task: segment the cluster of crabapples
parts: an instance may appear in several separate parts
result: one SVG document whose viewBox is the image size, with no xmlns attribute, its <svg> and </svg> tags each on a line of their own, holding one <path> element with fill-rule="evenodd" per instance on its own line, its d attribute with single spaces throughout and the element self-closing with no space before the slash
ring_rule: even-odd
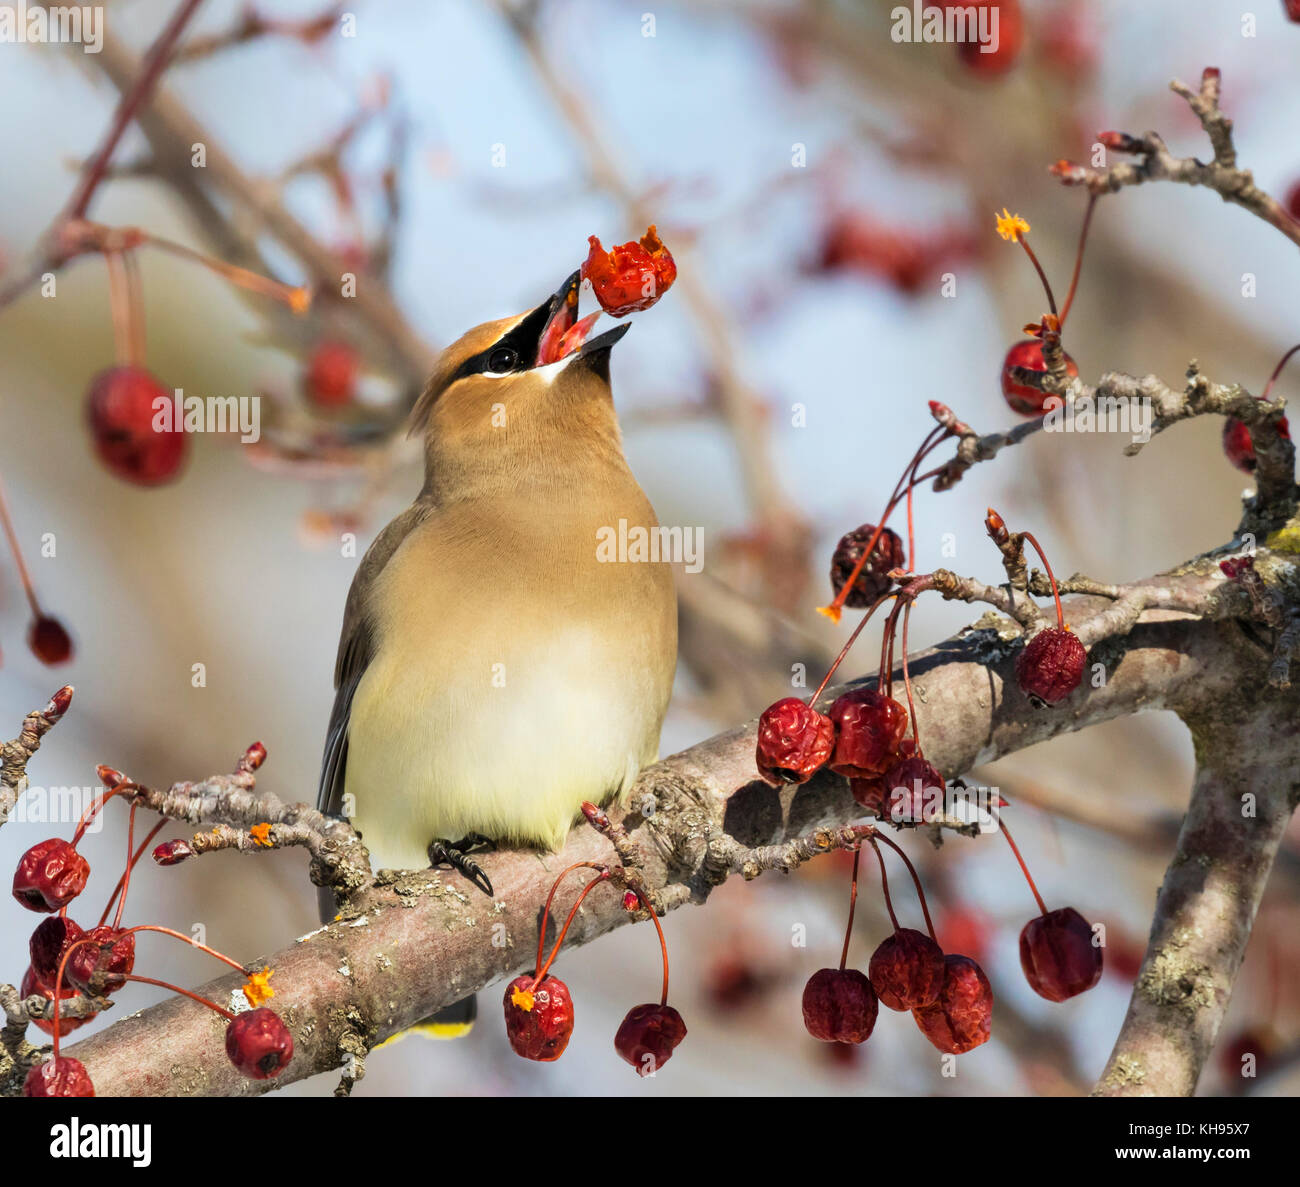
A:
<svg viewBox="0 0 1300 1187">
<path fill-rule="evenodd" d="M 1089 197 L 1080 232 L 1072 278 L 1065 302 L 1059 311 L 1048 279 L 1026 236 L 1031 229 L 1027 221 L 1004 210 L 997 218 L 997 232 L 1006 240 L 1020 245 L 1032 263 L 1043 285 L 1050 310 L 1040 321 L 1023 326 L 1028 337 L 1013 344 L 1005 354 L 1000 371 L 1001 391 L 1009 409 L 1028 419 L 1039 419 L 1064 403 L 1062 396 L 1043 387 L 1050 370 L 1058 382 L 1072 381 L 1080 375 L 1076 362 L 1061 346 L 1061 337 L 1077 290 L 1096 194 Z M 1231 465 L 1245 473 L 1254 473 L 1257 463 L 1251 428 L 1236 416 L 1226 416 L 1222 431 L 1222 448 Z M 1098 134 L 1098 143 L 1118 151 L 1133 151 L 1134 139 L 1123 132 L 1107 131 Z M 1300 350 L 1299 344 L 1281 358 L 1258 399 L 1265 402 L 1288 360 Z M 1296 185 L 1289 200 L 1291 216 L 1300 221 L 1300 183 Z M 1275 429 L 1281 437 L 1290 440 L 1288 419 L 1284 416 L 1277 419 Z M 1063 160 L 1053 167 L 1056 172 L 1067 173 L 1074 168 L 1071 162 Z"/>
<path fill-rule="evenodd" d="M 514 978 L 506 987 L 503 1001 L 507 1038 L 512 1048 L 520 1057 L 539 1062 L 553 1062 L 563 1054 L 570 1040 L 574 1024 L 573 1000 L 567 984 L 549 972 L 583 900 L 597 886 L 619 876 L 626 880 L 626 872 L 592 862 L 580 862 L 563 869 L 553 884 L 543 909 L 535 968 Z M 667 1062 L 688 1031 L 679 1011 L 668 1005 L 669 968 L 666 943 L 658 917 L 648 897 L 636 886 L 629 885 L 623 896 L 623 908 L 632 913 L 643 908 L 655 925 L 661 948 L 663 972 L 661 1002 L 636 1005 L 626 1015 L 615 1034 L 614 1045 L 617 1053 L 643 1077 L 653 1075 Z M 551 904 L 560 885 L 573 870 L 589 868 L 597 872 L 579 894 L 546 959 L 542 957 Z M 582 805 L 587 818 L 607 826 L 606 815 L 592 804 Z"/>
<path fill-rule="evenodd" d="M 12 883 L 13 898 L 27 909 L 47 916 L 34 930 L 29 941 L 30 963 L 21 982 L 23 999 L 39 998 L 53 1005 L 48 1017 L 34 1017 L 35 1026 L 53 1037 L 52 1057 L 29 1068 L 22 1091 L 28 1097 L 93 1097 L 94 1083 L 80 1060 L 60 1053 L 60 1040 L 89 1020 L 90 1013 L 65 1014 L 64 1005 L 79 998 L 93 1002 L 108 998 L 132 981 L 173 988 L 226 1018 L 225 1051 L 231 1063 L 245 1076 L 262 1080 L 280 1075 L 293 1056 L 293 1039 L 279 1014 L 262 1004 L 274 994 L 268 983 L 272 969 L 248 972 L 234 960 L 171 929 L 157 925 L 123 926 L 122 918 L 133 869 L 166 820 L 160 821 L 134 849 L 135 793 L 141 788 L 114 770 L 103 765 L 97 770 L 105 787 L 82 816 L 70 841 L 52 837 L 29 848 L 20 858 Z M 198 995 L 162 981 L 136 974 L 136 936 L 143 932 L 160 933 L 199 948 L 249 977 L 242 990 L 250 1008 L 237 1014 Z M 77 847 L 91 822 L 109 800 L 119 797 L 131 800 L 126 866 L 96 925 L 85 929 L 67 913 L 86 887 L 91 867 Z M 152 856 L 159 865 L 175 865 L 193 852 L 185 841 L 170 841 L 156 847 Z M 265 758 L 265 748 L 258 742 L 240 760 L 246 770 L 255 770 Z M 71 698 L 71 687 L 64 687 L 54 696 L 46 713 L 61 715 Z"/>
<path fill-rule="evenodd" d="M 830 574 L 835 597 L 822 611 L 837 622 L 845 605 L 867 611 L 810 699 L 784 698 L 768 707 L 758 721 L 755 762 L 760 776 L 774 785 L 804 784 L 824 767 L 845 778 L 864 816 L 905 829 L 944 816 L 947 784 L 922 751 L 908 667 L 907 625 L 914 600 L 935 585 L 937 574 L 913 574 L 907 558 L 912 550 L 884 521 L 905 500 L 912 540 L 912 489 L 943 470 L 922 471 L 922 461 L 942 441 L 967 430 L 943 404 L 931 403 L 937 425 L 908 464 L 878 524 L 867 523 L 843 536 L 834 552 Z M 850 830 L 854 856 L 849 923 L 839 967 L 821 969 L 808 980 L 802 1001 L 807 1031 L 821 1040 L 857 1044 L 870 1037 L 881 1002 L 891 1010 L 910 1011 L 927 1039 L 942 1052 L 958 1055 L 988 1041 L 993 1003 L 989 981 L 977 963 L 966 955 L 944 953 L 936 940 L 919 878 L 905 852 L 869 823 Z M 1059 1003 L 1092 987 L 1102 975 L 1102 949 L 1088 922 L 1073 907 L 1048 911 L 1007 828 L 1000 824 L 1040 911 L 1020 932 L 1020 959 L 1028 983 L 1040 996 Z M 1027 543 L 1041 556 L 1055 598 L 1056 622 L 1035 631 L 1017 656 L 1015 675 L 1020 691 L 1039 708 L 1058 706 L 1079 688 L 1086 665 L 1086 648 L 1066 624 L 1051 566 L 1032 533 L 1011 534 L 998 512 L 990 509 L 984 526 L 1004 557 L 1021 557 Z M 885 901 L 894 930 L 873 953 L 866 973 L 846 966 L 857 891 L 858 851 L 863 841 L 872 845 L 880 864 Z M 874 611 L 893 601 L 885 627 L 879 675 L 874 686 L 857 685 L 840 694 L 823 712 L 817 702 Z M 894 849 L 908 866 L 925 916 L 927 932 L 900 927 L 890 897 L 880 843 Z M 894 646 L 900 623 L 904 703 L 893 697 Z"/>
</svg>

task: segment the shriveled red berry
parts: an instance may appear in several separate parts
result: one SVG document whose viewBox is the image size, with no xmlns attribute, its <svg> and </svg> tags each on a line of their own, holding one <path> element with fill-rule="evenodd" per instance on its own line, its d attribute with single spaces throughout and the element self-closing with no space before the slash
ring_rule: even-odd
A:
<svg viewBox="0 0 1300 1187">
<path fill-rule="evenodd" d="M 923 823 L 930 817 L 945 810 L 946 784 L 941 773 L 923 757 L 913 754 L 898 761 L 885 775 L 887 790 L 886 813 L 883 818 L 898 823 Z"/>
<path fill-rule="evenodd" d="M 1103 954 L 1100 945 L 1095 943 L 1091 926 L 1075 909 L 1066 907 L 1036 916 L 1027 923 L 1020 934 L 1019 946 L 1021 966 L 1032 989 L 1041 996 L 1051 1001 L 1060 1002 L 1088 990 L 1099 981 L 1103 970 Z"/>
<path fill-rule="evenodd" d="M 1225 455 L 1234 467 L 1246 473 L 1254 473 L 1257 464 L 1252 435 L 1247 425 L 1236 417 L 1225 417 L 1222 435 L 1222 444 Z M 1286 439 L 1290 439 L 1288 418 L 1282 417 L 1277 424 L 1279 435 Z"/>
<path fill-rule="evenodd" d="M 856 778 L 881 775 L 897 762 L 901 743 L 907 731 L 909 720 L 908 711 L 903 705 L 873 688 L 859 687 L 842 694 L 831 706 L 827 714 L 836 727 L 836 741 L 830 764 L 831 769 L 843 775 Z"/>
<path fill-rule="evenodd" d="M 557 1060 L 567 1046 L 573 1031 L 574 1013 L 571 996 L 567 984 L 548 974 L 534 987 L 534 974 L 526 973 L 517 977 L 505 988 L 504 1003 L 507 1036 L 513 1050 L 523 1058 L 545 1062 Z"/>
<path fill-rule="evenodd" d="M 259 1007 L 236 1015 L 227 1026 L 225 1042 L 227 1056 L 233 1065 L 245 1076 L 255 1079 L 265 1079 L 277 1077 L 291 1061 L 294 1047 L 291 1033 L 281 1018 L 269 1007 Z"/>
<path fill-rule="evenodd" d="M 1286 15 L 1291 21 L 1300 23 L 1300 0 L 1283 0 L 1284 8 Z"/>
<path fill-rule="evenodd" d="M 856 608 L 868 608 L 895 584 L 886 574 L 905 563 L 904 549 L 901 538 L 892 529 L 885 527 L 877 540 L 870 557 L 855 580 L 844 604 Z M 867 523 L 845 534 L 837 544 L 832 560 L 830 574 L 834 594 L 838 595 L 876 532 L 876 525 Z"/>
<path fill-rule="evenodd" d="M 65 978 L 78 989 L 93 996 L 111 994 L 126 984 L 125 977 L 133 971 L 135 951 L 135 935 L 107 925 L 99 925 L 85 934 L 85 941 L 72 952 L 65 967 Z"/>
<path fill-rule="evenodd" d="M 347 405 L 354 398 L 360 366 L 357 352 L 349 344 L 325 338 L 316 344 L 308 361 L 305 377 L 305 393 L 317 406 L 334 407 Z"/>
<path fill-rule="evenodd" d="M 615 318 L 647 309 L 660 299 L 676 279 L 677 269 L 671 254 L 658 237 L 656 227 L 652 224 L 639 242 L 627 242 L 606 252 L 597 236 L 589 237 L 589 254 L 581 269 L 583 279 L 589 280 L 601 308 Z"/>
<path fill-rule="evenodd" d="M 30 966 L 22 978 L 20 992 L 23 999 L 38 994 L 51 1002 L 54 998 L 52 984 L 42 980 Z M 59 1035 L 62 1037 L 88 1022 L 90 1018 L 70 1018 L 61 1013 L 59 1021 Z M 61 1002 L 80 996 L 77 990 L 64 981 L 58 996 Z M 54 1024 L 52 1020 L 33 1019 L 33 1024 L 46 1034 L 54 1035 Z"/>
<path fill-rule="evenodd" d="M 653 1075 L 670 1057 L 687 1033 L 685 1023 L 677 1011 L 669 1006 L 653 1003 L 636 1006 L 625 1017 L 616 1034 L 615 1047 L 621 1057 L 636 1069 L 640 1076 Z"/>
<path fill-rule="evenodd" d="M 798 698 L 789 697 L 778 701 L 767 708 L 759 719 L 757 734 L 756 765 L 763 778 L 774 785 L 785 783 L 803 784 L 831 757 L 835 739 L 835 727 L 830 718 L 815 710 Z"/>
<path fill-rule="evenodd" d="M 1085 647 L 1073 632 L 1065 628 L 1051 627 L 1041 631 L 1028 642 L 1016 660 L 1015 670 L 1019 688 L 1036 704 L 1046 707 L 1054 706 L 1070 695 L 1082 680 L 1087 654 Z"/>
<path fill-rule="evenodd" d="M 159 485 L 175 478 L 182 468 L 188 449 L 187 435 L 178 427 L 174 407 L 172 394 L 162 387 L 154 377 L 142 368 L 126 366 L 112 368 L 100 373 L 93 379 L 87 395 L 87 415 L 97 455 L 112 473 L 126 481 L 145 486 Z M 155 429 L 155 420 L 161 409 L 165 414 L 161 429 Z"/>
<path fill-rule="evenodd" d="M 869 979 L 881 1003 L 895 1011 L 907 1011 L 930 1005 L 936 1000 L 944 984 L 946 973 L 943 950 L 927 934 L 914 929 L 903 928 L 897 930 L 877 947 L 869 963 Z"/>
<path fill-rule="evenodd" d="M 878 1012 L 877 997 L 868 978 L 856 969 L 823 968 L 814 974 L 805 985 L 802 1001 L 803 1018 L 807 1030 L 814 1037 L 823 1041 L 858 1044 L 870 1037 Z"/>
<path fill-rule="evenodd" d="M 43 614 L 32 620 L 28 632 L 28 645 L 33 654 L 43 663 L 50 666 L 61 664 L 71 659 L 73 652 L 73 646 L 71 637 L 58 619 Z"/>
<path fill-rule="evenodd" d="M 1019 0 L 961 0 L 955 3 L 950 1 L 944 7 L 970 10 L 975 13 L 975 21 L 968 18 L 965 39 L 957 43 L 958 57 L 967 69 L 980 76 L 992 77 L 1009 71 L 1017 62 L 1024 42 L 1025 24 Z M 984 28 L 990 31 L 996 27 L 998 33 L 996 44 L 989 42 L 989 52 L 984 53 L 976 32 Z M 997 10 L 985 14 L 980 9 Z"/>
<path fill-rule="evenodd" d="M 993 996 L 989 981 L 980 966 L 968 957 L 948 954 L 945 958 L 946 974 L 944 984 L 937 999 L 930 1005 L 913 1011 L 914 1018 L 927 1039 L 941 1052 L 955 1054 L 965 1053 L 987 1041 L 990 1036 Z"/>
<path fill-rule="evenodd" d="M 1054 398 L 1051 394 L 1015 380 L 1012 374 L 1012 368 L 1017 367 L 1040 372 L 1046 371 L 1041 342 L 1036 339 L 1026 339 L 1016 343 L 1008 350 L 1001 368 L 1001 389 L 1007 404 L 1016 412 L 1027 417 L 1038 417 L 1045 414 L 1047 400 Z M 1066 353 L 1065 360 L 1067 373 L 1072 377 L 1078 376 L 1078 368 L 1073 359 Z"/>
<path fill-rule="evenodd" d="M 33 932 L 29 940 L 29 949 L 32 971 L 41 981 L 52 985 L 56 979 L 60 961 L 70 945 L 84 936 L 84 930 L 67 916 L 55 915 L 42 920 Z"/>
<path fill-rule="evenodd" d="M 870 815 L 881 817 L 885 816 L 888 793 L 887 784 L 883 776 L 849 778 L 850 790 L 856 802 Z"/>
<path fill-rule="evenodd" d="M 76 898 L 85 887 L 90 871 L 89 863 L 69 842 L 60 838 L 50 838 L 30 848 L 21 858 L 13 879 L 12 892 L 15 899 L 30 910 L 47 913 L 59 910 Z"/>
<path fill-rule="evenodd" d="M 91 1097 L 95 1095 L 92 1081 L 83 1064 L 71 1056 L 56 1056 L 29 1069 L 23 1088 L 23 1097 Z"/>
</svg>

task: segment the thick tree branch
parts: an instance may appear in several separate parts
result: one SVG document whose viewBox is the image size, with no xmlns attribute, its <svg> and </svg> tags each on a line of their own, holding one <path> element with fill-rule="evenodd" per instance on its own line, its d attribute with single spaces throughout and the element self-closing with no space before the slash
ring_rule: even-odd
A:
<svg viewBox="0 0 1300 1187">
<path fill-rule="evenodd" d="M 610 842 L 586 825 L 575 830 L 561 855 L 506 851 L 483 860 L 498 892 L 494 902 L 481 897 L 458 878 L 425 871 L 396 875 L 353 901 L 342 918 L 264 961 L 276 969 L 276 1007 L 295 1032 L 296 1056 L 280 1083 L 339 1066 L 360 1046 L 367 1048 L 440 1007 L 531 965 L 539 907 L 557 870 L 576 860 L 612 861 Z M 1093 655 L 1107 666 L 1107 682 L 1050 713 L 1034 709 L 1010 680 L 1019 629 L 993 614 L 910 664 L 929 757 L 950 776 L 1057 734 L 1120 716 L 1166 707 L 1185 711 L 1230 696 L 1243 671 L 1267 660 L 1234 626 L 1153 609 L 1122 639 L 1107 640 Z M 766 847 L 791 843 L 790 856 L 839 844 L 835 830 L 860 817 L 844 781 L 825 772 L 804 786 L 778 791 L 755 778 L 753 724 L 707 740 L 646 770 L 633 790 L 623 823 L 636 850 L 637 873 L 661 912 L 705 900 L 712 888 L 734 873 L 748 875 L 782 865 Z M 180 998 L 166 1001 L 68 1049 L 85 1062 L 101 1094 L 250 1094 L 274 1085 L 242 1079 L 220 1056 L 221 1022 L 199 1006 Z M 570 933 L 572 943 L 584 943 L 630 919 L 615 888 L 594 892 Z M 219 1001 L 238 991 L 238 977 L 211 982 L 203 992 Z M 1093 599 L 1070 607 L 1082 631 L 1088 613 L 1106 605 Z"/>
<path fill-rule="evenodd" d="M 1180 1096 L 1192 1093 L 1222 1024 L 1268 877 L 1300 789 L 1300 749 L 1294 736 L 1295 704 L 1259 698 L 1243 686 L 1234 693 L 1234 705 L 1206 703 L 1185 715 L 1196 740 L 1198 767 L 1186 816 L 1158 898 L 1149 943 L 1127 1015 L 1095 1096 Z"/>
</svg>

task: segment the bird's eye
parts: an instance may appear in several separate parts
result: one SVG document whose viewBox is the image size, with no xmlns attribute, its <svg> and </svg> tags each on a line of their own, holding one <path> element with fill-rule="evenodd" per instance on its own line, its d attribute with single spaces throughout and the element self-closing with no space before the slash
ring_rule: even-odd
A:
<svg viewBox="0 0 1300 1187">
<path fill-rule="evenodd" d="M 519 357 L 516 351 L 509 347 L 501 346 L 494 349 L 488 357 L 488 371 L 495 373 L 502 374 L 509 372 L 516 366 Z"/>
</svg>

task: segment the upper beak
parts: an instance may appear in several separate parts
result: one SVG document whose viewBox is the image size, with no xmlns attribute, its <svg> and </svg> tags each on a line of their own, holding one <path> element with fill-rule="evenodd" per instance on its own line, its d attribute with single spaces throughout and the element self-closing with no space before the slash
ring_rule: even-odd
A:
<svg viewBox="0 0 1300 1187">
<path fill-rule="evenodd" d="M 555 361 L 560 357 L 559 346 L 565 335 L 575 325 L 581 278 L 580 270 L 575 270 L 546 303 L 535 312 L 534 316 L 545 311 L 545 320 L 539 337 L 535 366 Z"/>
</svg>

